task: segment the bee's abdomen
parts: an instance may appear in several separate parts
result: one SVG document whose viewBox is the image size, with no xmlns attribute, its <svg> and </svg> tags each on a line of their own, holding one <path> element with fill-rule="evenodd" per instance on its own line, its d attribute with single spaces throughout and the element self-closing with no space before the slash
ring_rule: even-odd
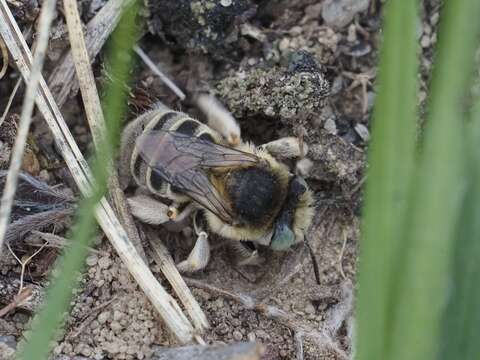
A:
<svg viewBox="0 0 480 360">
<path fill-rule="evenodd" d="M 142 116 L 148 116 L 148 120 L 143 122 L 143 126 L 142 133 L 148 133 L 154 131 L 175 131 L 186 135 L 199 137 L 205 140 L 216 142 L 222 141 L 220 136 L 209 127 L 181 112 L 173 111 L 164 106 L 161 106 Z M 130 165 L 130 169 L 134 179 L 138 186 L 146 187 L 151 192 L 160 196 L 164 196 L 171 192 L 177 193 L 180 191 L 171 186 L 162 179 L 157 172 L 153 171 L 144 161 L 135 146 L 132 152 Z"/>
<path fill-rule="evenodd" d="M 227 191 L 232 203 L 234 211 L 240 218 L 245 223 L 254 225 L 265 224 L 277 214 L 280 207 L 282 190 L 281 185 L 279 181 L 272 172 L 267 169 L 256 167 L 250 167 L 252 168 L 240 169 L 231 173 L 227 183 Z"/>
</svg>

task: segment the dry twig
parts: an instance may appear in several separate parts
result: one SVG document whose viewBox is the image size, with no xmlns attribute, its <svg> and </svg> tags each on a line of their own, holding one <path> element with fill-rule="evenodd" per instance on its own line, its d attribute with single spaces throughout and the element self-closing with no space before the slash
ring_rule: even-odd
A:
<svg viewBox="0 0 480 360">
<path fill-rule="evenodd" d="M 94 142 L 97 148 L 104 138 L 106 127 L 100 100 L 95 83 L 95 79 L 92 71 L 86 44 L 83 35 L 81 22 L 77 7 L 77 2 L 74 0 L 64 0 L 65 13 L 71 46 L 71 49 L 74 61 L 88 122 L 92 133 Z M 145 255 L 137 229 L 129 212 L 124 210 L 127 208 L 126 201 L 123 193 L 120 189 L 118 174 L 112 163 L 108 164 L 110 176 L 109 183 L 110 195 L 119 216 L 125 226 L 128 235 L 141 257 L 145 259 Z"/>
<path fill-rule="evenodd" d="M 41 78 L 41 73 L 48 44 L 50 26 L 53 19 L 55 4 L 55 0 L 46 0 L 43 4 L 40 16 L 36 49 L 35 56 L 32 63 L 30 74 L 26 81 L 27 85 L 25 97 L 21 113 L 19 126 L 16 139 L 12 151 L 10 165 L 2 197 L 0 209 L 0 255 L 2 250 L 3 241 L 6 233 L 15 194 L 24 151 L 33 113 L 38 84 Z"/>
<path fill-rule="evenodd" d="M 47 242 L 45 242 L 41 247 L 30 256 L 27 259 L 23 260 L 19 259 L 15 253 L 13 251 L 8 243 L 7 242 L 7 247 L 10 252 L 12 255 L 21 266 L 20 283 L 18 293 L 18 295 L 22 292 L 25 272 L 26 267 L 34 257 L 40 253 L 47 244 Z"/>
<path fill-rule="evenodd" d="M 153 256 L 158 265 L 159 265 L 162 272 L 172 286 L 193 322 L 194 326 L 201 332 L 210 327 L 208 321 L 200 306 L 193 296 L 182 277 L 179 273 L 168 251 L 160 239 L 150 236 L 150 245 L 154 251 Z"/>
<path fill-rule="evenodd" d="M 302 360 L 304 359 L 303 340 L 303 333 L 301 332 L 296 332 L 294 338 L 296 346 L 296 360 Z"/>
<path fill-rule="evenodd" d="M 137 54 L 142 60 L 160 79 L 167 87 L 179 97 L 181 101 L 185 100 L 186 96 L 184 92 L 171 80 L 162 72 L 159 68 L 148 56 L 139 46 L 134 46 L 134 50 Z"/>
<path fill-rule="evenodd" d="M 20 279 L 8 276 L 0 275 L 0 302 L 4 304 L 15 304 L 15 307 L 29 312 L 35 312 L 43 302 L 44 296 L 44 289 L 39 285 L 28 283 L 28 285 L 24 286 L 22 293 L 18 295 L 18 289 L 20 285 Z M 25 297 L 25 291 L 31 292 L 31 296 Z M 8 310 L 13 310 L 14 308 Z"/>
<path fill-rule="evenodd" d="M 133 0 L 109 0 L 88 24 L 86 28 L 85 39 L 86 45 L 90 60 L 94 59 L 101 49 L 110 35 L 116 27 L 122 13 L 122 9 L 132 4 Z M 75 76 L 75 71 L 72 53 L 68 52 L 63 58 L 61 63 L 56 66 L 49 78 L 48 83 L 54 94 L 58 107 L 62 107 L 69 96 L 75 95 L 78 90 L 78 81 Z"/>
<path fill-rule="evenodd" d="M 0 127 L 2 126 L 7 116 L 12 103 L 15 96 L 22 82 L 22 78 L 19 78 L 13 89 L 8 101 L 1 118 L 0 119 Z"/>
<path fill-rule="evenodd" d="M 98 222 L 124 263 L 165 322 L 168 327 L 180 342 L 185 343 L 191 341 L 193 337 L 194 329 L 176 302 L 157 281 L 146 264 L 142 261 L 136 250 L 106 199 L 102 198 L 96 208 L 96 217 Z M 93 182 L 89 167 L 71 134 L 48 87 L 42 77 L 36 100 L 39 109 L 53 133 L 57 146 L 72 174 L 81 192 L 86 196 L 90 194 Z M 5 0 L 0 0 L 0 34 L 3 38 L 20 72 L 25 79 L 29 77 L 31 66 L 31 58 L 30 51 L 7 5 Z"/>
<path fill-rule="evenodd" d="M 23 240 L 27 245 L 35 247 L 40 247 L 44 246 L 48 248 L 53 248 L 62 249 L 69 244 L 69 240 L 61 236 L 54 234 L 34 230 L 30 232 L 32 234 Z M 109 256 L 110 254 L 104 251 L 102 251 L 89 247 L 87 247 L 90 252 L 103 256 Z M 43 240 L 47 242 L 44 244 L 39 244 L 38 241 Z"/>
<path fill-rule="evenodd" d="M 22 303 L 32 296 L 32 289 L 30 288 L 23 288 L 21 292 L 16 295 L 13 301 L 6 306 L 4 308 L 0 309 L 0 318 L 4 316 L 11 311 L 17 307 Z"/>
<path fill-rule="evenodd" d="M 8 63 L 9 59 L 8 55 L 8 51 L 6 47 L 4 42 L 0 39 L 0 53 L 2 57 L 2 68 L 0 68 L 0 78 L 1 80 L 6 73 L 8 68 Z"/>
<path fill-rule="evenodd" d="M 66 19 L 70 37 L 72 52 L 82 95 L 88 119 L 94 140 L 97 146 L 103 140 L 106 126 L 98 94 L 95 85 L 95 81 L 89 60 L 85 42 L 83 36 L 80 20 L 77 8 L 77 4 L 75 0 L 64 0 Z M 208 323 L 206 318 L 199 305 L 193 297 L 170 258 L 168 252 L 162 251 L 156 251 L 156 255 L 160 260 L 162 270 L 183 303 L 192 319 L 195 327 L 202 333 L 208 327 Z M 126 209 L 126 203 L 123 192 L 121 191 L 118 179 L 118 175 L 114 169 L 113 164 L 109 164 L 111 174 L 110 181 L 110 186 L 112 198 L 117 209 Z M 125 227 L 131 240 L 136 239 L 134 243 L 139 251 L 143 252 L 139 235 L 136 227 L 128 211 L 119 211 L 121 218 L 129 217 L 124 223 L 128 222 L 133 225 Z"/>
</svg>

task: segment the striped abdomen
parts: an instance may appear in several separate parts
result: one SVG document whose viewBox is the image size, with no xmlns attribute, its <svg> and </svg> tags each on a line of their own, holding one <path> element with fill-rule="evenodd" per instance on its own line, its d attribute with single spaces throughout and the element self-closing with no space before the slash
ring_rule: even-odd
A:
<svg viewBox="0 0 480 360">
<path fill-rule="evenodd" d="M 220 135 L 204 124 L 190 117 L 185 113 L 173 111 L 163 105 L 139 117 L 135 121 L 138 128 L 136 136 L 153 131 L 175 131 L 187 135 L 218 143 L 222 141 Z M 166 197 L 174 197 L 178 202 L 188 201 L 187 197 L 182 195 L 174 187 L 162 180 L 162 178 L 148 166 L 139 154 L 138 149 L 134 146 L 131 153 L 130 167 L 130 171 L 135 181 L 138 186 L 145 187 L 154 194 Z"/>
</svg>

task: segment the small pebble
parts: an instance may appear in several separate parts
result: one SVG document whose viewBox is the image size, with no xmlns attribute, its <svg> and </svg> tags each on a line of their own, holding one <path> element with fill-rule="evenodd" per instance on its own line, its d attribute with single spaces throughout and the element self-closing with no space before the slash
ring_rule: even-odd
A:
<svg viewBox="0 0 480 360">
<path fill-rule="evenodd" d="M 249 342 L 254 342 L 256 338 L 255 333 L 251 332 L 247 334 L 247 338 Z"/>
<path fill-rule="evenodd" d="M 118 321 L 123 318 L 125 314 L 123 312 L 116 310 L 115 310 L 113 315 L 113 319 L 116 321 Z"/>
<path fill-rule="evenodd" d="M 232 4 L 232 0 L 221 0 L 220 3 L 222 6 L 227 7 L 231 6 Z"/>
<path fill-rule="evenodd" d="M 340 28 L 344 27 L 351 22 L 357 13 L 367 10 L 370 2 L 370 0 L 328 0 L 324 2 L 322 10 L 322 17 L 326 25 L 331 27 Z"/>
<path fill-rule="evenodd" d="M 233 333 L 233 339 L 236 341 L 241 341 L 243 338 L 242 333 L 240 331 L 236 330 L 234 330 Z"/>
<path fill-rule="evenodd" d="M 288 49 L 290 45 L 290 40 L 287 38 L 282 38 L 284 39 L 280 40 L 278 47 L 280 51 L 284 51 Z"/>
<path fill-rule="evenodd" d="M 299 36 L 303 31 L 302 27 L 298 26 L 296 26 L 292 27 L 289 31 L 289 33 L 293 36 Z"/>
<path fill-rule="evenodd" d="M 107 322 L 110 318 L 110 312 L 108 311 L 104 311 L 106 312 L 102 312 L 98 317 L 98 319 L 97 319 L 100 324 L 103 324 Z"/>
<path fill-rule="evenodd" d="M 433 14 L 430 18 L 430 22 L 432 26 L 434 26 L 438 23 L 439 17 L 439 13 L 437 12 Z"/>
<path fill-rule="evenodd" d="M 422 35 L 421 42 L 420 41 L 422 48 L 426 48 L 430 47 L 431 43 L 430 36 L 428 35 L 424 35 L 423 37 Z"/>
<path fill-rule="evenodd" d="M 336 134 L 337 132 L 337 127 L 335 122 L 333 118 L 329 118 L 325 121 L 324 128 L 328 133 L 332 134 Z"/>
<path fill-rule="evenodd" d="M 99 267 L 103 269 L 106 269 L 110 267 L 112 263 L 112 260 L 108 257 L 102 257 L 98 262 Z"/>
<path fill-rule="evenodd" d="M 87 257 L 86 262 L 88 266 L 93 266 L 97 264 L 98 260 L 98 256 L 95 254 L 91 254 L 91 255 Z"/>
<path fill-rule="evenodd" d="M 41 180 L 48 183 L 50 180 L 51 179 L 50 174 L 47 170 L 44 169 L 40 171 L 38 176 L 40 180 Z"/>
<path fill-rule="evenodd" d="M 310 303 L 309 303 L 305 306 L 305 310 L 304 308 L 306 314 L 314 314 L 315 312 L 315 307 Z"/>
<path fill-rule="evenodd" d="M 370 139 L 370 134 L 368 129 L 365 125 L 361 124 L 357 124 L 355 127 L 355 130 L 357 133 L 362 139 L 362 140 L 366 142 L 367 141 Z"/>
<path fill-rule="evenodd" d="M 313 161 L 308 158 L 304 158 L 300 160 L 299 160 L 296 165 L 296 169 L 300 175 L 304 178 L 307 178 L 309 175 L 312 169 L 314 164 Z"/>
</svg>

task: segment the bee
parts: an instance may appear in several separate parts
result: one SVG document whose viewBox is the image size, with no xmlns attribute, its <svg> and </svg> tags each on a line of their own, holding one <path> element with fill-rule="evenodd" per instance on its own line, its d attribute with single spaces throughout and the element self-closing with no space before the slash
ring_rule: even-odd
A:
<svg viewBox="0 0 480 360">
<path fill-rule="evenodd" d="M 155 108 L 132 121 L 125 129 L 122 135 L 120 170 L 121 176 L 138 187 L 142 192 L 129 200 L 133 215 L 149 224 L 180 223 L 194 213 L 202 211 L 209 231 L 236 242 L 250 241 L 255 244 L 267 246 L 276 251 L 286 251 L 295 244 L 304 241 L 314 213 L 312 192 L 301 177 L 292 173 L 282 159 L 299 155 L 301 146 L 296 138 L 285 138 L 260 146 L 241 140 L 238 124 L 223 116 L 214 116 L 205 124 L 181 112 L 174 111 L 159 103 Z M 180 271 L 199 271 L 208 264 L 209 250 L 206 232 L 198 229 L 194 216 L 194 227 L 199 237 L 195 246 L 187 260 L 179 264 Z M 161 199 L 169 199 L 170 205 L 166 205 Z M 251 254 L 252 261 L 256 254 Z"/>
</svg>

